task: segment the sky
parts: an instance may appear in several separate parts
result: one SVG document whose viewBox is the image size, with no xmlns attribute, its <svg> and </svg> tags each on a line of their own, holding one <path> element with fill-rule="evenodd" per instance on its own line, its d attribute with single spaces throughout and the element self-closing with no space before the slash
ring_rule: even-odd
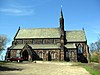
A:
<svg viewBox="0 0 100 75">
<path fill-rule="evenodd" d="M 59 27 L 59 20 L 60 16 L 61 6 L 62 4 L 62 9 L 64 17 L 65 22 L 64 27 L 65 25 L 65 30 L 82 30 L 84 28 L 86 34 L 88 45 L 93 42 L 97 41 L 100 33 L 100 0 L 0 0 L 0 34 L 5 34 L 8 38 L 9 39 L 9 43 L 7 43 L 7 47 L 11 45 L 11 41 L 12 41 L 20 25 L 21 28 L 55 28 Z"/>
</svg>

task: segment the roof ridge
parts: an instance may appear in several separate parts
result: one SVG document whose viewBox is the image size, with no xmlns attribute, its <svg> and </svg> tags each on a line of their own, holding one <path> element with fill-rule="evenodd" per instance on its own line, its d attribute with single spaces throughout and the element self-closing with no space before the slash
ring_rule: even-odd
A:
<svg viewBox="0 0 100 75">
<path fill-rule="evenodd" d="M 82 30 L 68 30 L 65 32 L 70 31 L 84 31 Z"/>
<path fill-rule="evenodd" d="M 23 29 L 59 29 L 59 27 L 57 28 L 20 28 Z"/>
</svg>

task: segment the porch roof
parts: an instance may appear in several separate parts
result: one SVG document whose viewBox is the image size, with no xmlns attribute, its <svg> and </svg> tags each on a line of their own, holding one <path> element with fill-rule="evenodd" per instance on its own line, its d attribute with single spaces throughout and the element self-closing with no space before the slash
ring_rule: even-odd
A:
<svg viewBox="0 0 100 75">
<path fill-rule="evenodd" d="M 64 46 L 67 48 L 72 48 L 70 49 L 75 48 L 76 48 L 75 43 L 69 43 Z"/>
<path fill-rule="evenodd" d="M 56 45 L 52 45 L 48 44 L 42 45 L 37 44 L 33 45 L 34 44 L 27 44 L 33 48 L 31 49 L 60 49 L 60 46 Z M 24 44 L 20 44 L 10 47 L 10 49 L 24 49 L 22 48 L 26 45 Z"/>
</svg>

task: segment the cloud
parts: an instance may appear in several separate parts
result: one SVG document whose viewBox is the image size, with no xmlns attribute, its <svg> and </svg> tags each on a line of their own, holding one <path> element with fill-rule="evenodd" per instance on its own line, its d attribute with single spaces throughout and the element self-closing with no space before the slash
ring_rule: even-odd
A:
<svg viewBox="0 0 100 75">
<path fill-rule="evenodd" d="M 99 30 L 100 26 L 98 25 L 94 25 L 92 29 L 93 32 L 97 34 L 100 34 L 100 28 Z"/>
<path fill-rule="evenodd" d="M 34 15 L 34 9 L 33 11 L 34 6 L 33 8 L 34 5 L 33 5 L 31 0 L 30 1 L 24 0 L 2 0 L 2 3 L 0 3 L 1 4 L 3 5 L 0 5 L 0 14 L 7 15 L 20 16 L 30 15 Z"/>
<path fill-rule="evenodd" d="M 0 13 L 7 15 L 16 15 L 14 16 L 23 15 L 29 15 L 34 14 L 34 11 L 31 9 L 19 8 L 0 8 Z"/>
<path fill-rule="evenodd" d="M 86 24 L 87 29 L 91 32 L 96 34 L 100 34 L 100 18 L 98 17 L 93 21 L 91 21 Z"/>
<path fill-rule="evenodd" d="M 94 33 L 99 34 L 100 34 L 100 30 L 93 30 Z"/>
<path fill-rule="evenodd" d="M 99 34 L 100 34 L 100 31 L 96 30 L 93 30 L 94 33 Z"/>
</svg>

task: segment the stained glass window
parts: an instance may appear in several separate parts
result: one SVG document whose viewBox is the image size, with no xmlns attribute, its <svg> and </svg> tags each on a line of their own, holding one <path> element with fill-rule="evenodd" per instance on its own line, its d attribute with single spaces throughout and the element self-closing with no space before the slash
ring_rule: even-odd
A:
<svg viewBox="0 0 100 75">
<path fill-rule="evenodd" d="M 78 53 L 83 53 L 83 48 L 80 44 L 78 48 Z"/>
</svg>

